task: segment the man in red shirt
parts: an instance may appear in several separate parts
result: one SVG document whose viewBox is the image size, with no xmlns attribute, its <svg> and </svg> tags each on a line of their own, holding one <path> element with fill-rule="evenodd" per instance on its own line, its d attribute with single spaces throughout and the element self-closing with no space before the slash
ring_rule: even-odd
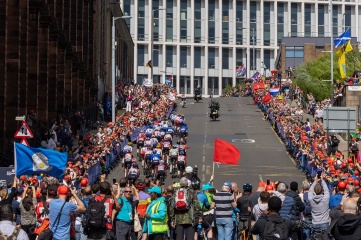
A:
<svg viewBox="0 0 361 240">
<path fill-rule="evenodd" d="M 100 194 L 89 201 L 89 205 L 92 201 L 102 202 L 105 197 L 106 199 L 104 203 L 106 215 L 105 213 L 106 222 L 106 226 L 105 228 L 101 227 L 99 228 L 90 228 L 89 231 L 88 236 L 88 240 L 95 239 L 100 240 L 98 239 L 103 240 L 107 239 L 107 235 L 109 235 L 113 233 L 112 228 L 113 230 L 112 221 L 112 213 L 114 208 L 117 211 L 121 210 L 120 209 L 120 205 L 113 191 L 111 191 L 111 186 L 108 182 L 104 181 L 99 184 L 99 190 Z M 111 192 L 111 196 L 109 195 Z"/>
</svg>

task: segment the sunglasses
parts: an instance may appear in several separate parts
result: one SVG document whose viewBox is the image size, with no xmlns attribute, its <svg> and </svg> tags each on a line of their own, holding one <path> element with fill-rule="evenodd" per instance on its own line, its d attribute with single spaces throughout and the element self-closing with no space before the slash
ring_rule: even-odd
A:
<svg viewBox="0 0 361 240">
<path fill-rule="evenodd" d="M 124 193 L 131 193 L 131 191 L 124 191 Z"/>
</svg>

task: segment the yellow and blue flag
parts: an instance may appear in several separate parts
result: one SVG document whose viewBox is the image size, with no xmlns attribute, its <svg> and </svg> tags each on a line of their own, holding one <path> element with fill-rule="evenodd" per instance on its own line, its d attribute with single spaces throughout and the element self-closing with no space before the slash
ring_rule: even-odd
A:
<svg viewBox="0 0 361 240">
<path fill-rule="evenodd" d="M 339 57 L 338 62 L 339 65 L 341 78 L 345 78 L 346 76 L 346 63 L 345 54 L 343 54 Z"/>
<path fill-rule="evenodd" d="M 14 156 L 15 162 L 16 176 L 37 174 L 44 173 L 51 176 L 58 178 L 63 178 L 66 166 L 68 155 L 67 153 L 63 153 L 53 150 L 38 148 L 28 147 L 22 144 L 18 143 L 14 143 Z"/>
<path fill-rule="evenodd" d="M 350 39 L 347 43 L 348 44 L 346 44 L 339 49 L 336 53 L 337 56 L 342 56 L 342 55 L 347 53 L 351 51 L 352 51 L 353 48 L 352 47 L 350 43 Z"/>
</svg>

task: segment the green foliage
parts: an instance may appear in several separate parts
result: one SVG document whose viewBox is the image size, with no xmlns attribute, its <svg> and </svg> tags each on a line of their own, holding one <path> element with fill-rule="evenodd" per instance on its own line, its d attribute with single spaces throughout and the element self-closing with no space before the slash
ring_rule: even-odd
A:
<svg viewBox="0 0 361 240">
<path fill-rule="evenodd" d="M 225 88 L 223 89 L 223 93 L 226 95 L 232 93 L 233 88 L 232 85 L 228 84 L 227 84 Z"/>
<path fill-rule="evenodd" d="M 295 78 L 292 83 L 299 86 L 303 90 L 305 94 L 312 93 L 318 101 L 322 100 L 330 96 L 330 81 L 321 81 L 324 80 L 330 80 L 331 77 L 330 72 L 330 54 L 326 54 L 312 61 L 306 62 L 298 66 L 295 71 Z M 346 70 L 348 76 L 352 76 L 354 70 L 361 70 L 361 55 L 357 48 L 346 54 Z M 337 79 L 341 79 L 338 62 L 338 56 L 334 53 L 334 70 L 333 68 L 334 84 Z"/>
</svg>

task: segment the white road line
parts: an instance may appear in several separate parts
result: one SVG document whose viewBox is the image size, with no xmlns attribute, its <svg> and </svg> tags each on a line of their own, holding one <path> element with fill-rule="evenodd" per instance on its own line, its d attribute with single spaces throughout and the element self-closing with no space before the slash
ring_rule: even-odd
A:
<svg viewBox="0 0 361 240">
<path fill-rule="evenodd" d="M 205 160 L 205 156 L 203 156 L 202 161 L 204 164 Z M 203 164 L 203 166 L 204 166 L 204 165 Z"/>
</svg>

